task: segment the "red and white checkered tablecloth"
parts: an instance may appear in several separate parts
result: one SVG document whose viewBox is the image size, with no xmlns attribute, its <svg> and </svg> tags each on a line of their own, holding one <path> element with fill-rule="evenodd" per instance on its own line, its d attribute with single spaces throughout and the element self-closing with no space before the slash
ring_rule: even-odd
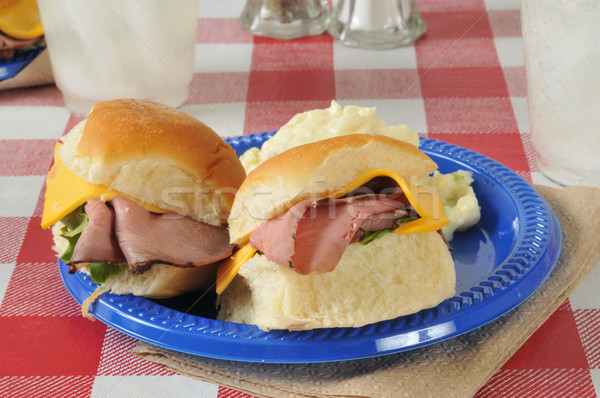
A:
<svg viewBox="0 0 600 398">
<path fill-rule="evenodd" d="M 417 0 L 417 5 L 428 25 L 428 33 L 413 46 L 387 51 L 369 51 L 342 46 L 327 35 L 292 41 L 280 41 L 249 36 L 237 23 L 245 0 L 200 1 L 195 74 L 191 86 L 189 101 L 182 109 L 204 121 L 224 137 L 275 130 L 300 111 L 328 107 L 333 98 L 343 105 L 375 106 L 389 124 L 406 123 L 422 135 L 467 147 L 504 163 L 530 182 L 547 183 L 537 170 L 528 129 L 525 76 L 518 0 Z M 0 91 L 0 397 L 248 397 L 229 389 L 183 377 L 130 355 L 136 340 L 100 323 L 86 320 L 60 280 L 49 231 L 40 229 L 44 177 L 51 163 L 54 142 L 80 120 L 69 113 L 56 86 Z M 600 389 L 600 270 L 598 263 L 578 289 L 497 373 L 481 389 L 476 397 L 595 397 Z"/>
</svg>

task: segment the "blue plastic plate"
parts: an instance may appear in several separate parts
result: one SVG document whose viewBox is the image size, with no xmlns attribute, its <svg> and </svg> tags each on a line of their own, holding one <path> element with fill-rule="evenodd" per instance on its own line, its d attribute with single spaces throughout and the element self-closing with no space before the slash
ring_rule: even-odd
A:
<svg viewBox="0 0 600 398">
<path fill-rule="evenodd" d="M 5 61 L 0 60 L 0 81 L 11 78 L 15 76 L 39 55 L 47 46 L 40 44 L 36 44 L 30 48 L 30 49 L 18 52 L 14 57 L 9 60 Z"/>
<path fill-rule="evenodd" d="M 135 338 L 176 351 L 208 357 L 249 362 L 288 363 L 329 362 L 379 356 L 417 348 L 460 335 L 488 323 L 519 305 L 540 287 L 556 264 L 561 247 L 561 230 L 553 210 L 532 186 L 508 168 L 482 155 L 466 149 L 431 139 L 421 139 L 421 147 L 439 166 L 440 172 L 447 173 L 462 169 L 471 170 L 475 180 L 473 185 L 482 209 L 482 220 L 468 231 L 457 233 L 451 242 L 457 273 L 457 294 L 434 308 L 410 315 L 358 328 L 317 329 L 309 331 L 261 331 L 257 326 L 215 321 L 214 293 L 203 295 L 198 293 L 161 301 L 126 295 L 105 294 L 89 308 L 91 313 L 102 322 Z M 62 262 L 59 269 L 65 285 L 79 304 L 95 290 L 96 286 L 84 273 L 68 274 L 68 267 Z M 233 138 L 227 141 L 241 154 L 249 147 L 262 145 L 272 132 Z"/>
</svg>

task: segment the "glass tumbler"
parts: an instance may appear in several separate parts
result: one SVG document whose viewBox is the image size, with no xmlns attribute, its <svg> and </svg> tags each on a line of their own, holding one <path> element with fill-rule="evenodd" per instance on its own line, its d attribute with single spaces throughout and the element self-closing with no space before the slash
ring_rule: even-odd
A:
<svg viewBox="0 0 600 398">
<path fill-rule="evenodd" d="M 600 187 L 600 2 L 596 0 L 522 0 L 521 5 L 521 17 L 528 91 L 528 112 L 530 132 L 540 172 L 559 185 L 591 185 Z"/>
<path fill-rule="evenodd" d="M 38 0 L 39 7 L 55 81 L 63 96 L 66 105 L 73 113 L 86 117 L 95 102 L 119 98 L 134 98 L 150 100 L 177 107 L 185 103 L 188 97 L 189 87 L 194 71 L 196 36 L 198 16 L 198 0 L 180 0 L 171 4 L 162 0 Z"/>
<path fill-rule="evenodd" d="M 325 31 L 329 8 L 327 0 L 248 0 L 239 19 L 240 24 L 253 35 L 282 39 L 294 39 L 307 36 L 319 35 Z"/>
</svg>

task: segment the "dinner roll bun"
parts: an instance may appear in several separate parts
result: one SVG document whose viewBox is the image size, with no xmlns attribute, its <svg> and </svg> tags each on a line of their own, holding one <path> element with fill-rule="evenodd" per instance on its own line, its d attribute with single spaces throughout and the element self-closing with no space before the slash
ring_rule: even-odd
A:
<svg viewBox="0 0 600 398">
<path fill-rule="evenodd" d="M 354 134 L 331 138 L 295 147 L 267 160 L 250 172 L 240 187 L 234 201 L 229 219 L 231 242 L 240 245 L 246 244 L 249 236 L 262 222 L 271 219 L 287 210 L 297 203 L 308 198 L 322 197 L 345 186 L 366 172 L 376 169 L 386 169 L 397 173 L 408 182 L 413 184 L 437 169 L 437 164 L 415 146 L 405 142 L 381 135 Z"/>
<path fill-rule="evenodd" d="M 444 300 L 453 296 L 456 278 L 454 264 L 445 242 L 437 231 L 402 235 L 391 233 L 366 245 L 356 244 L 349 245 L 334 271 L 320 274 L 301 275 L 289 268 L 271 262 L 262 255 L 256 255 L 242 266 L 237 276 L 219 298 L 220 306 L 219 319 L 225 321 L 253 324 L 264 330 L 277 329 L 300 330 L 330 327 L 357 327 L 413 313 L 423 309 L 434 307 Z"/>
<path fill-rule="evenodd" d="M 245 177 L 245 172 L 234 151 L 222 138 L 206 125 L 187 113 L 155 102 L 132 99 L 119 99 L 98 103 L 93 107 L 87 119 L 79 123 L 62 139 L 64 144 L 59 148 L 58 155 L 69 169 L 90 183 L 102 185 L 165 210 L 188 216 L 212 225 L 219 225 L 227 219 L 237 188 Z"/>
<path fill-rule="evenodd" d="M 142 274 L 133 274 L 129 272 L 125 272 L 107 279 L 103 286 L 112 293 L 120 295 L 129 294 L 156 299 L 171 298 L 189 292 L 207 288 L 214 284 L 216 276 L 216 267 L 211 264 L 206 266 L 185 268 L 177 267 L 165 264 L 155 264 L 147 271 Z"/>
</svg>

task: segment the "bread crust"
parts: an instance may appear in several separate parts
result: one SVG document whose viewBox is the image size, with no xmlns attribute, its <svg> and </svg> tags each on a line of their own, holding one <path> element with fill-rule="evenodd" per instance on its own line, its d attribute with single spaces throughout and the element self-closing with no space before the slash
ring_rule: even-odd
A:
<svg viewBox="0 0 600 398">
<path fill-rule="evenodd" d="M 304 199 L 322 197 L 345 186 L 366 172 L 376 169 L 386 169 L 397 173 L 409 183 L 415 183 L 435 170 L 438 166 L 428 156 L 411 144 L 382 135 L 355 134 L 336 137 L 292 148 L 266 161 L 250 172 L 240 187 L 234 202 L 229 220 L 231 242 L 240 245 L 245 245 L 251 232 L 263 222 L 276 216 Z"/>
</svg>

